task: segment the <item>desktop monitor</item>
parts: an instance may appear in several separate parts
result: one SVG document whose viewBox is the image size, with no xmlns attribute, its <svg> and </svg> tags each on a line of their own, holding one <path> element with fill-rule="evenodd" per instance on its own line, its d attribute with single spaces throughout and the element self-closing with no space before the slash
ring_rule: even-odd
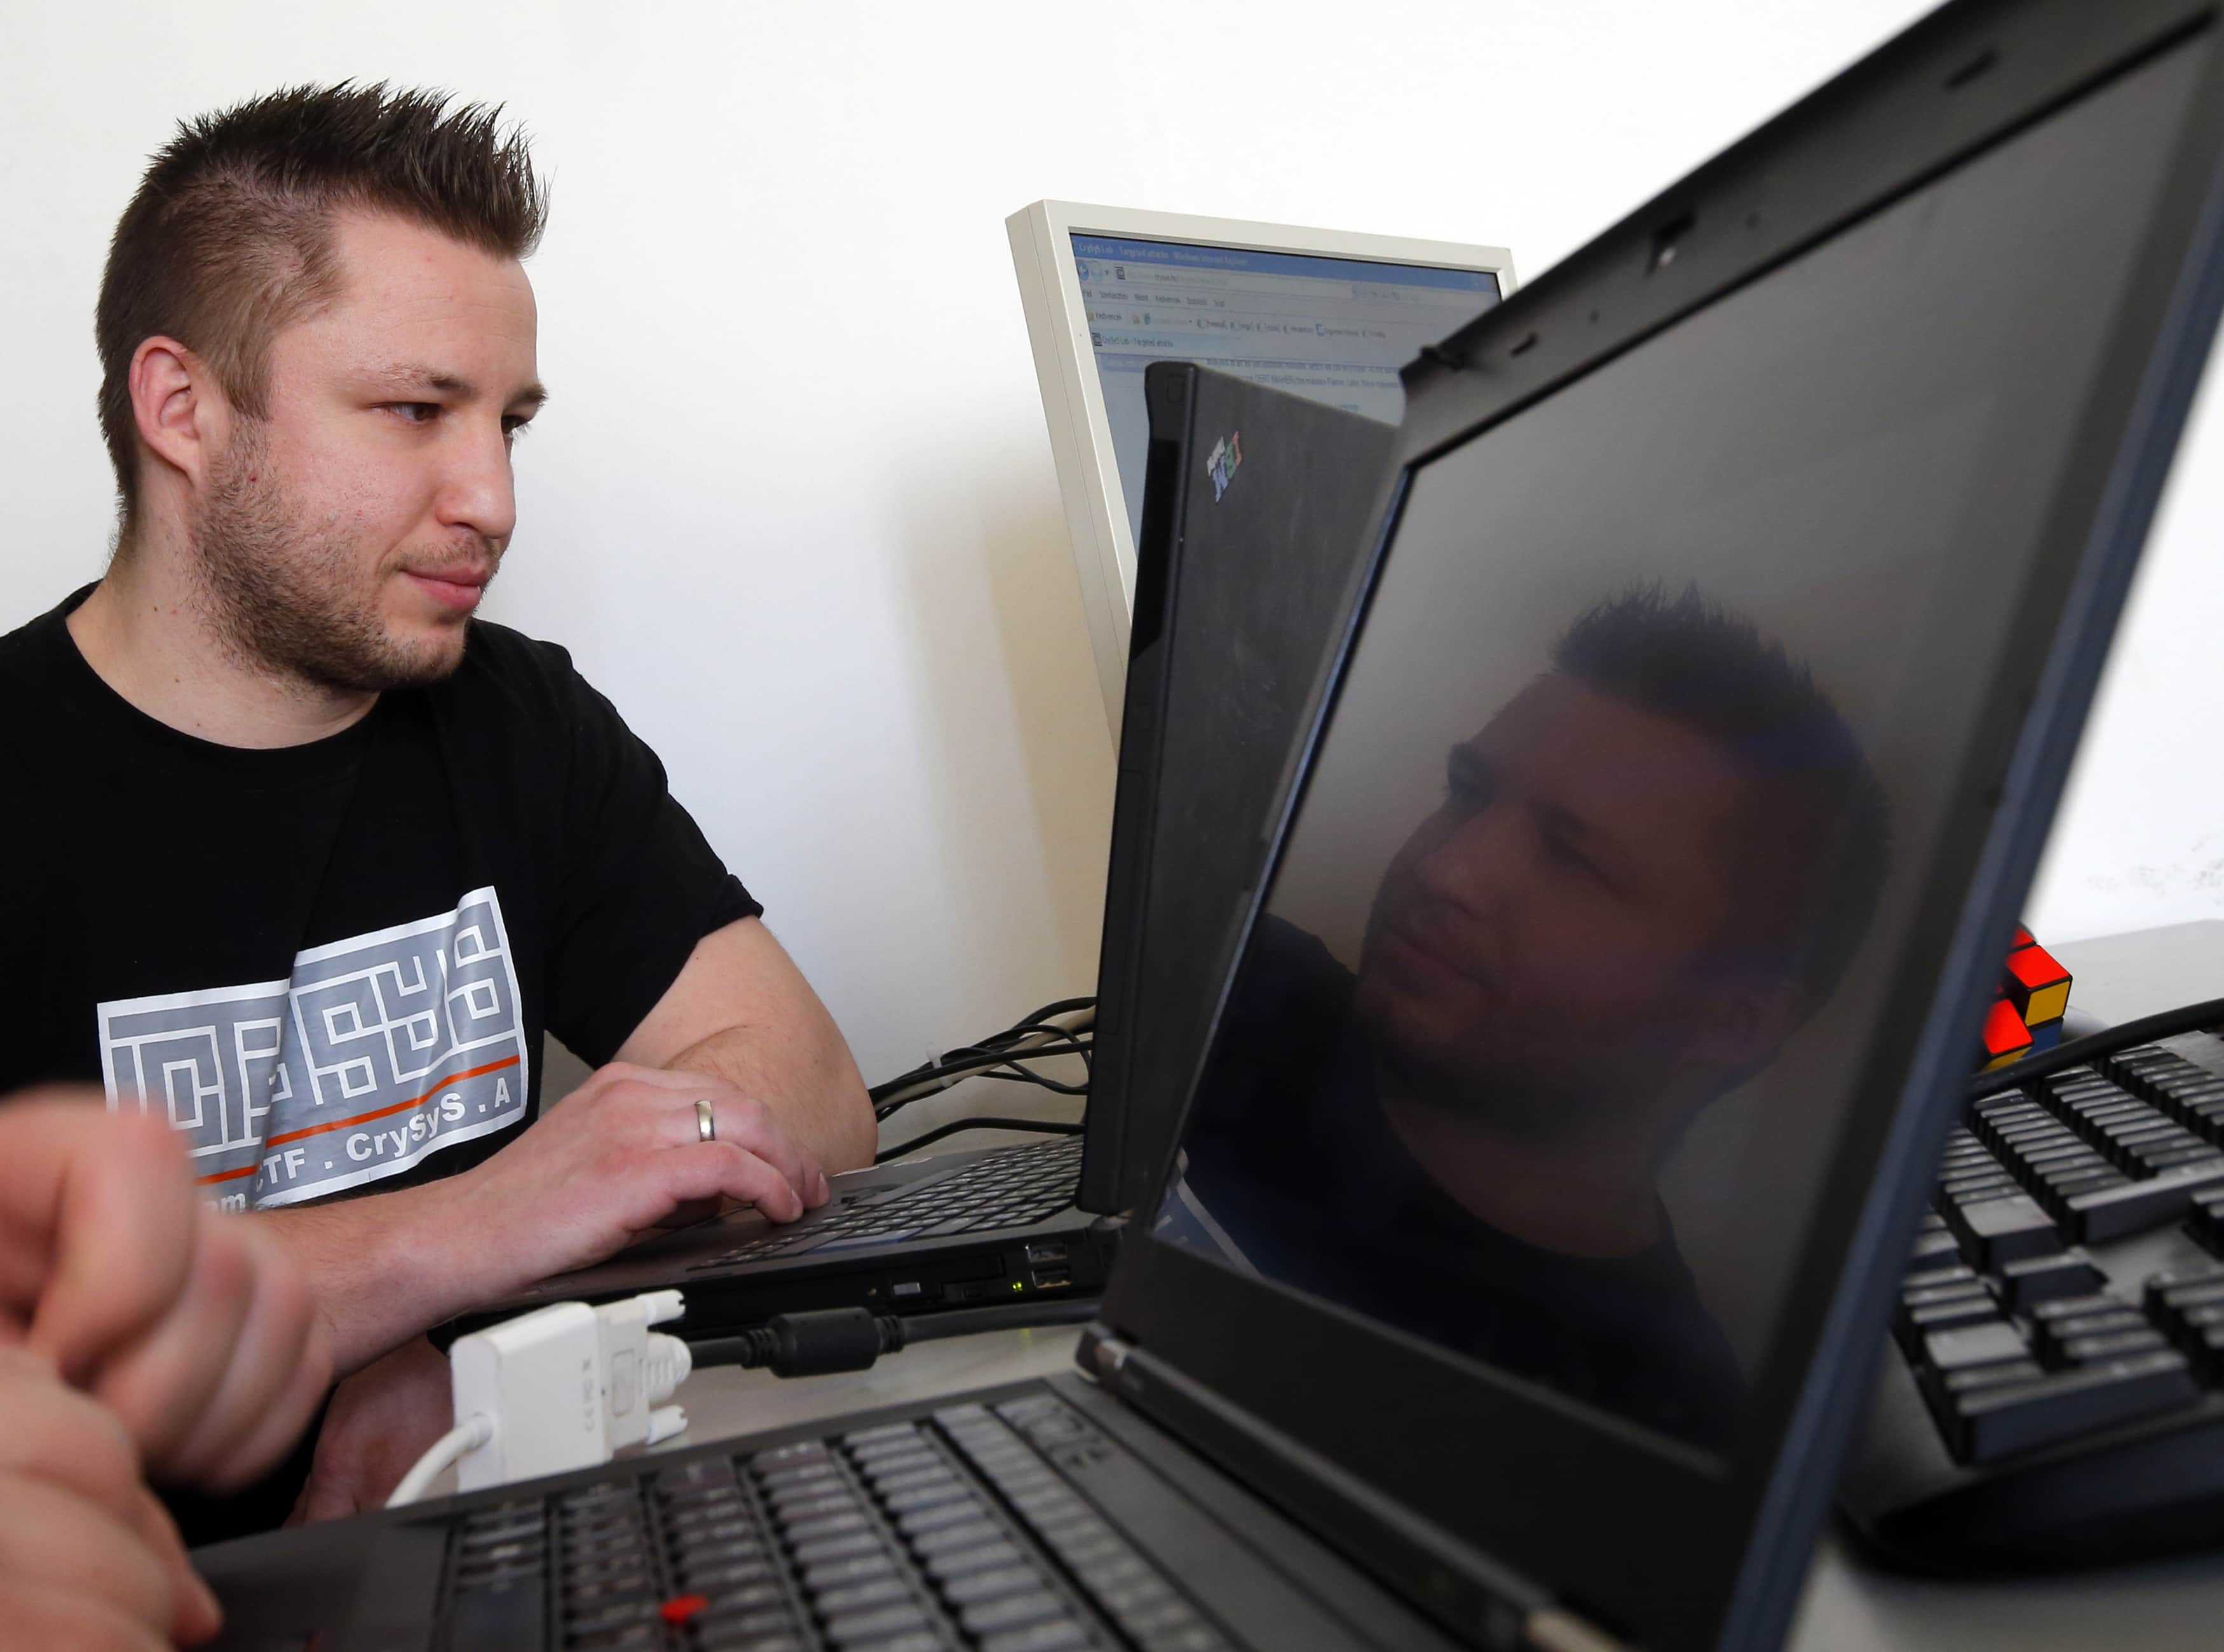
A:
<svg viewBox="0 0 2224 1652">
<path fill-rule="evenodd" d="M 1148 429 L 1143 372 L 1152 361 L 1185 361 L 1394 425 L 1405 405 L 1399 370 L 1426 345 L 1463 327 L 1510 292 L 1514 281 L 1507 249 L 1042 200 L 1007 220 L 1107 716 L 1117 738 L 1128 651 Z"/>
</svg>

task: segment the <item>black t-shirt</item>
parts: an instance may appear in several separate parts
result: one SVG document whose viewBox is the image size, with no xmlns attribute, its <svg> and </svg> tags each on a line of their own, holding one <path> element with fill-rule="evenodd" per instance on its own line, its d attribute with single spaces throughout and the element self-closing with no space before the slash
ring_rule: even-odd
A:
<svg viewBox="0 0 2224 1652">
<path fill-rule="evenodd" d="M 316 743 L 272 750 L 236 749 L 193 738 L 137 711 L 90 669 L 64 623 L 83 592 L 0 640 L 0 1096 L 41 1080 L 99 1083 L 117 1106 L 140 1095 L 185 1135 L 209 1195 L 237 1208 L 388 1190 L 460 1172 L 490 1157 L 538 1114 L 544 1030 L 594 1065 L 609 1061 L 670 987 L 702 936 L 761 910 L 668 791 L 661 764 L 556 646 L 475 621 L 460 669 L 439 685 L 386 694 L 356 726 Z M 211 1541 L 277 1523 L 306 1474 L 313 1427 L 288 1464 L 237 1498 L 171 1500 L 189 1542 Z"/>
<path fill-rule="evenodd" d="M 1553 1390 L 1699 1444 L 1726 1444 L 1743 1387 L 1724 1334 L 1703 1305 L 1662 1209 L 1659 1239 L 1641 1253 L 1614 1258 L 1584 1258 L 1547 1251 L 1514 1238 L 1467 1211 L 1430 1177 L 1394 1133 L 1376 1100 L 1372 1060 L 1351 1010 L 1354 979 L 1317 938 L 1270 917 L 1254 931 L 1184 1138 L 1184 1177 L 1161 1217 L 1164 1235 L 1226 1254 L 1260 1272 Z"/>
<path fill-rule="evenodd" d="M 389 693 L 347 731 L 306 745 L 262 751 L 219 746 L 173 729 L 131 707 L 90 669 L 64 624 L 84 591 L 0 640 L 0 767 L 11 779 L 0 820 L 0 1094 L 40 1080 L 88 1081 L 168 1113 L 211 1195 L 236 1207 L 294 1204 L 351 1190 L 382 1191 L 458 1172 L 489 1157 L 537 1113 L 544 1029 L 594 1065 L 608 1061 L 669 987 L 703 936 L 760 910 L 668 791 L 661 764 L 555 646 L 474 621 L 460 669 L 436 686 Z"/>
</svg>

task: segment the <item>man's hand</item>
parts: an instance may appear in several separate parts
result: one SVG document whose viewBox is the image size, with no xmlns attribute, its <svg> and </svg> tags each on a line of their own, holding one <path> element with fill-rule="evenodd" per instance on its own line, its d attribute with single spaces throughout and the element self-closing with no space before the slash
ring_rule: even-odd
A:
<svg viewBox="0 0 2224 1652">
<path fill-rule="evenodd" d="M 831 1196 L 827 1176 L 770 1108 L 715 1076 L 613 1063 L 603 1068 L 503 1150 L 457 1181 L 477 1233 L 500 1233 L 523 1283 L 597 1262 L 702 1201 L 728 1198 L 755 1206 L 774 1222 L 794 1220 Z M 702 1141 L 694 1102 L 699 1098 L 713 1107 L 715 1140 Z"/>
<path fill-rule="evenodd" d="M 449 1362 L 424 1338 L 418 1336 L 340 1384 L 334 1395 L 315 1449 L 313 1469 L 287 1523 L 322 1521 L 382 1508 L 395 1487 L 423 1453 L 448 1431 L 453 1420 Z"/>
<path fill-rule="evenodd" d="M 153 1477 L 223 1492 L 245 1484 L 278 1460 L 297 1436 L 331 1380 L 330 1352 L 305 1283 L 288 1259 L 248 1221 L 210 1210 L 194 1189 L 177 1135 L 159 1119 L 109 1113 L 98 1094 L 56 1092 L 9 1102 L 0 1116 L 0 1344 L 24 1346 L 117 1416 Z"/>
<path fill-rule="evenodd" d="M 440 1322 L 511 1295 L 551 1275 L 601 1261 L 645 1233 L 711 1212 L 724 1198 L 755 1205 L 774 1221 L 790 1220 L 829 1197 L 825 1174 L 871 1163 L 876 1129 L 868 1094 L 838 1027 L 761 922 L 749 917 L 703 937 L 679 976 L 609 1064 L 482 1164 L 444 1181 L 256 1216 L 307 1271 L 320 1312 L 331 1327 L 337 1368 L 348 1373 Z M 693 1101 L 700 1097 L 715 1107 L 716 1143 L 699 1141 Z"/>
<path fill-rule="evenodd" d="M 730 1199 L 755 1205 L 774 1220 L 792 1220 L 831 1196 L 825 1174 L 771 1110 L 718 1077 L 610 1063 L 482 1164 L 445 1181 L 363 1199 L 256 1216 L 313 1274 L 327 1317 L 341 1302 L 352 1309 L 334 1319 L 336 1363 L 343 1373 L 359 1368 L 426 1328 L 563 1271 L 596 1263 L 700 1202 Z M 395 1258 L 412 1289 L 390 1291 L 375 1264 Z M 701 1140 L 695 1100 L 712 1103 L 716 1140 Z"/>
<path fill-rule="evenodd" d="M 65 1384 L 50 1362 L 21 1346 L 0 1349 L 0 1640 L 9 1645 L 72 1648 L 77 1652 L 152 1652 L 174 1643 L 194 1645 L 211 1638 L 221 1624 L 215 1598 L 191 1570 L 176 1529 L 140 1479 L 138 1455 L 130 1435 L 114 1414 Z"/>
</svg>

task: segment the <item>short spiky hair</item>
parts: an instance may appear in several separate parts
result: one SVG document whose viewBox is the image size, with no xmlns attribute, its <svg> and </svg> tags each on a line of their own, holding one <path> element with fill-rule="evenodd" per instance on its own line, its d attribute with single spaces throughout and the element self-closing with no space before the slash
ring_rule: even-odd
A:
<svg viewBox="0 0 2224 1652">
<path fill-rule="evenodd" d="M 1788 855 L 1806 863 L 1804 911 L 1787 912 L 1802 935 L 1793 968 L 1813 1002 L 1829 997 L 1866 934 L 1891 866 L 1892 835 L 1889 802 L 1854 734 L 1805 666 L 1797 664 L 1749 621 L 1728 612 L 1694 587 L 1671 599 L 1658 584 L 1637 587 L 1598 604 L 1580 616 L 1552 647 L 1553 666 L 1587 685 L 1684 725 L 1721 743 L 1760 776 L 1785 783 L 1804 805 L 1804 829 L 1792 832 L 1793 842 L 1755 842 L 1756 861 Z"/>
<path fill-rule="evenodd" d="M 499 129 L 500 110 L 473 104 L 450 109 L 446 94 L 345 84 L 288 88 L 186 123 L 153 161 L 114 233 L 96 311 L 96 337 L 103 372 L 98 413 L 117 477 L 124 533 L 129 534 L 138 505 L 136 440 L 128 377 L 134 352 L 150 336 L 174 337 L 209 363 L 232 402 L 253 416 L 265 413 L 269 344 L 281 329 L 336 295 L 332 246 L 333 214 L 347 207 L 395 214 L 500 256 L 525 258 L 540 241 L 547 205 L 521 133 Z"/>
</svg>

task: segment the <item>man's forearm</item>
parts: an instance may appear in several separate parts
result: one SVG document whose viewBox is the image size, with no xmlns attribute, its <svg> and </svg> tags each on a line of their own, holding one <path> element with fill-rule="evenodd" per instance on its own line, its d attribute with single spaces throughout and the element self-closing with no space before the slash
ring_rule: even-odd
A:
<svg viewBox="0 0 2224 1652">
<path fill-rule="evenodd" d="M 664 1063 L 670 1069 L 699 1072 L 722 1080 L 768 1106 L 793 1140 L 816 1158 L 829 1174 L 870 1164 L 878 1138 L 870 1103 L 846 1043 L 829 1017 L 813 1003 L 813 1014 L 788 1019 L 777 1025 L 731 1027 L 701 1040 Z"/>
<path fill-rule="evenodd" d="M 501 1257 L 478 1252 L 454 1207 L 462 1178 L 451 1178 L 426 1185 L 304 1208 L 260 1213 L 254 1218 L 281 1243 L 306 1275 L 332 1337 L 336 1376 L 344 1377 L 433 1326 L 531 1281 L 505 1277 Z"/>
</svg>

